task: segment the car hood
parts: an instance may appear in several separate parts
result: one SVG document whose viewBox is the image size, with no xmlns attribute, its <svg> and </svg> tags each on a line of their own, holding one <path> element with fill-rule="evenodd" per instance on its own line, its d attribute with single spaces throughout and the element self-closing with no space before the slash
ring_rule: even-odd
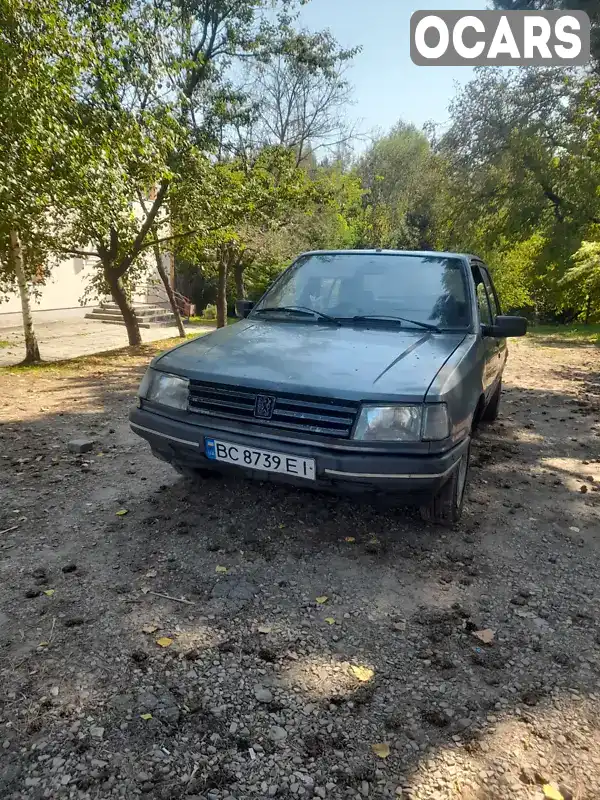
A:
<svg viewBox="0 0 600 800">
<path fill-rule="evenodd" d="M 318 324 L 259 320 L 245 320 L 195 339 L 168 351 L 153 362 L 153 367 L 194 379 L 262 389 L 357 400 L 422 400 L 439 370 L 465 338 L 465 333 L 435 333 L 424 330 L 357 326 L 336 327 Z"/>
</svg>

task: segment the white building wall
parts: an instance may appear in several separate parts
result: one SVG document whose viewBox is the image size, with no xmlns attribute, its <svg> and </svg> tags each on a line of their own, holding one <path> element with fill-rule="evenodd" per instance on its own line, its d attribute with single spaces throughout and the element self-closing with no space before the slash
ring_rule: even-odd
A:
<svg viewBox="0 0 600 800">
<path fill-rule="evenodd" d="M 87 286 L 88 279 L 94 269 L 90 260 L 86 264 L 82 258 L 69 258 L 54 266 L 46 283 L 41 287 L 38 296 L 31 295 L 32 310 L 39 311 L 78 308 Z M 21 309 L 20 299 L 17 293 L 2 298 L 0 305 L 0 314 L 11 313 L 19 313 Z M 88 301 L 88 305 L 92 305 L 94 301 Z"/>
</svg>

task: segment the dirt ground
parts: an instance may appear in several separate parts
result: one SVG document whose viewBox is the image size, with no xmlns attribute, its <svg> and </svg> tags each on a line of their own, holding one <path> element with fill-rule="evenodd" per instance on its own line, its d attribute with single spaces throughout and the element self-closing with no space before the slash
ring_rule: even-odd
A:
<svg viewBox="0 0 600 800">
<path fill-rule="evenodd" d="M 113 360 L 91 357 L 78 366 L 0 373 L 0 798 L 16 798 L 311 798 L 403 797 L 418 800 L 536 798 L 595 800 L 600 796 L 600 353 L 597 348 L 528 341 L 512 343 L 501 418 L 477 436 L 465 517 L 454 532 L 425 526 L 413 512 L 268 485 L 212 480 L 190 485 L 150 455 L 147 445 L 128 430 L 127 413 L 150 349 Z M 91 454 L 70 455 L 66 442 L 90 434 L 98 442 Z"/>
</svg>

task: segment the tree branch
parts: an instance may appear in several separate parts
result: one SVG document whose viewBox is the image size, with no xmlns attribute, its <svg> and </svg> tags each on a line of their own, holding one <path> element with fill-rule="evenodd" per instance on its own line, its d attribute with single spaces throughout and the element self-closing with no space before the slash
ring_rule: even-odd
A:
<svg viewBox="0 0 600 800">
<path fill-rule="evenodd" d="M 162 180 L 159 190 L 142 226 L 141 227 L 127 255 L 123 257 L 116 270 L 121 278 L 124 275 L 144 246 L 144 241 L 148 233 L 152 227 L 166 197 L 169 187 L 169 180 Z"/>
</svg>

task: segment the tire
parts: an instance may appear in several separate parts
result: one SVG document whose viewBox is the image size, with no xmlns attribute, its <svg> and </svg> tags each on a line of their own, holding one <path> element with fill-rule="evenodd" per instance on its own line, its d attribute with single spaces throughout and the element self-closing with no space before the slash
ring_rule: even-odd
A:
<svg viewBox="0 0 600 800">
<path fill-rule="evenodd" d="M 481 421 L 486 422 L 493 422 L 497 420 L 499 413 L 502 385 L 502 381 L 500 380 L 496 389 L 488 404 L 485 408 L 481 416 Z"/>
<path fill-rule="evenodd" d="M 470 438 L 468 444 L 461 458 L 457 467 L 446 482 L 431 499 L 428 503 L 420 507 L 420 514 L 424 521 L 447 527 L 452 527 L 460 520 L 462 513 L 469 468 L 471 443 Z"/>
</svg>

